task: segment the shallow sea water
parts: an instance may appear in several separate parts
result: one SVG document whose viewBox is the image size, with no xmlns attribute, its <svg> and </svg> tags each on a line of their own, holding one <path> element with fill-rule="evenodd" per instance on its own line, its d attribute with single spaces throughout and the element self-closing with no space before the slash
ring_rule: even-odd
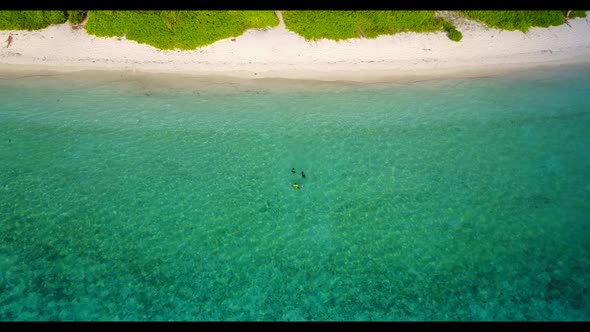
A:
<svg viewBox="0 0 590 332">
<path fill-rule="evenodd" d="M 136 81 L 123 79 L 101 84 L 72 80 L 63 75 L 0 80 L 0 321 L 73 320 L 251 320 L 255 321 L 458 320 L 590 320 L 590 68 L 569 67 L 522 72 L 499 77 L 419 82 L 411 84 L 333 84 L 312 86 L 281 84 L 277 88 L 204 82 L 192 89 L 147 88 Z M 306 171 L 305 179 L 289 170 Z"/>
</svg>

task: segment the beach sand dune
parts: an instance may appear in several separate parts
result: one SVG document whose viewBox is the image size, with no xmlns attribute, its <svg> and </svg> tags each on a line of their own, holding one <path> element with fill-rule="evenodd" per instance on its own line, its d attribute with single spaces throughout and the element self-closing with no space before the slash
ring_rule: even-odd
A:
<svg viewBox="0 0 590 332">
<path fill-rule="evenodd" d="M 278 78 L 335 81 L 376 82 L 410 80 L 455 76 L 479 76 L 538 66 L 590 62 L 590 21 L 586 18 L 570 19 L 570 25 L 545 28 L 531 28 L 526 34 L 519 31 L 505 31 L 488 28 L 481 24 L 463 19 L 456 19 L 457 28 L 464 34 L 460 43 L 449 40 L 445 33 L 402 33 L 370 39 L 354 39 L 342 41 L 323 40 L 309 41 L 286 29 L 282 23 L 274 28 L 248 30 L 241 36 L 222 40 L 210 45 L 189 51 L 173 50 L 166 51 L 118 37 L 97 37 L 88 35 L 84 29 L 73 29 L 70 24 L 54 25 L 40 31 L 0 31 L 0 40 L 12 39 L 10 47 L 0 47 L 0 68 L 4 70 L 37 69 L 64 71 L 97 70 L 114 70 L 211 75 L 241 78 Z"/>
</svg>

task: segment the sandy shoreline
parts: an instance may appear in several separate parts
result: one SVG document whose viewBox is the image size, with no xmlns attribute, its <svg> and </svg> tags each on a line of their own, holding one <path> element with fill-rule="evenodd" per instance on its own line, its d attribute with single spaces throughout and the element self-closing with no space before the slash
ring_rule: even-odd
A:
<svg viewBox="0 0 590 332">
<path fill-rule="evenodd" d="M 570 19 L 570 25 L 546 28 L 531 28 L 528 33 L 490 29 L 473 21 L 461 20 L 455 23 L 464 36 L 458 43 L 448 39 L 444 33 L 403 33 L 371 39 L 359 39 L 340 41 L 321 40 L 311 43 L 284 28 L 283 23 L 277 27 L 260 30 L 250 29 L 240 37 L 226 39 L 192 51 L 162 51 L 147 45 L 123 39 L 89 36 L 84 29 L 73 30 L 69 24 L 55 25 L 39 31 L 0 31 L 0 72 L 43 71 L 68 72 L 90 70 L 153 73 L 171 73 L 200 76 L 211 76 L 242 79 L 267 78 L 331 81 L 368 82 L 411 81 L 451 77 L 476 77 L 541 66 L 557 66 L 563 64 L 590 64 L 590 18 Z M 5 42 L 10 34 L 14 38 L 8 49 Z"/>
</svg>

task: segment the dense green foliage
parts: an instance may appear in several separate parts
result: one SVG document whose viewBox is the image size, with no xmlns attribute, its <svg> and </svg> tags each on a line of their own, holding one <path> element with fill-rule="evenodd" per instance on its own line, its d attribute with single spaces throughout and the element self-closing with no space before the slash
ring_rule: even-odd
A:
<svg viewBox="0 0 590 332">
<path fill-rule="evenodd" d="M 443 20 L 442 24 L 444 29 L 447 33 L 450 40 L 458 42 L 463 38 L 462 33 L 456 29 L 456 27 L 451 23 Z"/>
<path fill-rule="evenodd" d="M 125 34 L 127 39 L 150 45 L 162 49 L 183 49 L 187 50 L 210 44 L 225 38 L 239 36 L 246 30 L 252 28 L 261 28 L 277 26 L 279 22 L 273 11 L 88 11 L 88 21 L 85 27 L 89 34 L 100 36 L 118 36 Z"/>
<path fill-rule="evenodd" d="M 530 27 L 543 27 L 556 26 L 564 24 L 564 20 L 565 12 L 557 10 L 547 10 L 543 11 L 539 10 L 529 11 L 516 11 L 461 11 L 465 17 L 479 21 L 491 27 L 507 30 L 519 30 L 526 33 Z M 580 17 L 585 17 L 585 12 L 581 11 L 576 11 L 571 13 L 569 18 Z M 581 16 L 572 16 L 572 14 Z"/>
<path fill-rule="evenodd" d="M 75 24 L 75 25 L 79 24 L 83 21 L 86 16 L 87 11 L 67 11 L 68 16 L 68 20 L 71 24 Z"/>
<path fill-rule="evenodd" d="M 126 38 L 162 49 L 194 49 L 225 38 L 239 36 L 247 29 L 278 26 L 278 20 L 273 11 L 70 11 L 0 11 L 0 30 L 36 30 L 45 28 L 52 24 L 61 24 L 67 21 L 75 25 L 79 24 L 88 16 L 88 21 L 85 27 L 88 33 L 100 36 L 117 37 L 125 34 Z M 283 11 L 283 17 L 287 28 L 309 40 L 325 39 L 340 40 L 361 37 L 374 38 L 380 35 L 411 31 L 416 32 L 446 31 L 450 40 L 457 41 L 462 40 L 462 35 L 454 25 L 440 18 L 434 18 L 434 11 Z M 531 27 L 549 27 L 563 24 L 566 11 L 460 11 L 466 18 L 480 21 L 491 27 L 508 30 L 519 30 L 525 32 Z M 569 18 L 586 17 L 586 11 L 579 10 L 570 12 Z"/>
<path fill-rule="evenodd" d="M 378 35 L 412 31 L 417 32 L 442 31 L 444 21 L 433 17 L 435 11 L 282 11 L 283 17 L 287 29 L 299 34 L 309 40 L 315 40 L 323 38 L 335 40 L 340 40 L 359 37 L 359 28 L 367 38 L 374 38 Z"/>
<path fill-rule="evenodd" d="M 582 10 L 572 10 L 572 11 L 569 16 L 570 19 L 577 18 L 584 18 L 587 16 L 586 11 Z M 567 14 L 567 11 L 566 12 Z"/>
<path fill-rule="evenodd" d="M 52 24 L 62 24 L 66 22 L 67 14 L 63 11 L 9 11 L 0 11 L 0 30 L 37 30 L 45 28 Z"/>
</svg>

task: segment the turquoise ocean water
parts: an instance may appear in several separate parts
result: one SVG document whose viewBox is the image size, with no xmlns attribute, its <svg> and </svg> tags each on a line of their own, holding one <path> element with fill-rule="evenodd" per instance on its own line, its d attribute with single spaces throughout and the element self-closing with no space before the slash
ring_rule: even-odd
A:
<svg viewBox="0 0 590 332">
<path fill-rule="evenodd" d="M 283 85 L 263 88 L 218 83 L 193 89 L 143 88 L 139 82 L 120 80 L 109 83 L 81 83 L 57 75 L 0 80 L 0 320 L 297 320 L 590 320 L 590 67 L 571 67 L 523 72 L 497 77 L 433 81 L 402 84 Z M 289 170 L 306 171 L 305 179 Z"/>
</svg>

